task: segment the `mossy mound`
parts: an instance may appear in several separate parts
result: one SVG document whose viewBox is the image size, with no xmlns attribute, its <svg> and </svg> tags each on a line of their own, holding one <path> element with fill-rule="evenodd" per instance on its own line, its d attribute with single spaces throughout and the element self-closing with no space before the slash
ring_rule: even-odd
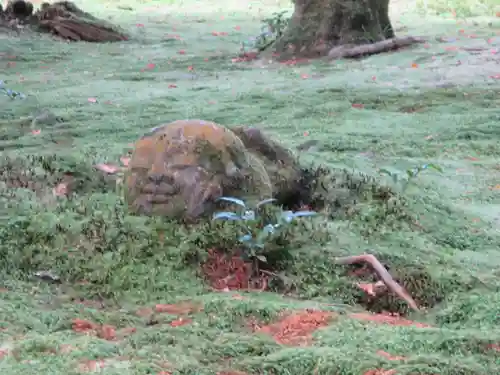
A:
<svg viewBox="0 0 500 375">
<path fill-rule="evenodd" d="M 233 131 L 212 122 L 200 120 L 180 120 L 155 128 L 151 133 L 144 136 L 136 143 L 126 176 L 126 198 L 132 212 L 150 215 L 158 215 L 171 218 L 192 220 L 211 213 L 215 209 L 217 197 L 225 196 L 236 197 L 248 200 L 263 199 L 275 196 L 285 190 L 293 191 L 300 175 L 300 168 L 291 154 L 284 148 L 266 138 L 258 129 L 248 129 L 240 128 Z"/>
<path fill-rule="evenodd" d="M 52 194 L 52 189 L 61 183 L 67 184 L 68 198 L 73 194 L 81 194 L 93 192 L 102 192 L 113 191 L 115 184 L 113 180 L 107 176 L 100 174 L 96 174 L 94 169 L 86 163 L 72 157 L 63 157 L 55 155 L 41 156 L 30 156 L 24 157 L 4 157 L 0 159 L 0 194 L 7 195 L 14 190 L 23 189 L 29 190 L 37 194 Z"/>
</svg>

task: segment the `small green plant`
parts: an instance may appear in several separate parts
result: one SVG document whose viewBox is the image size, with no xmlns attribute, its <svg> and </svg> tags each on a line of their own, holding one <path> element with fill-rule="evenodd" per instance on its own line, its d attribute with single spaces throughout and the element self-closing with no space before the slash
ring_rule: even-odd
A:
<svg viewBox="0 0 500 375">
<path fill-rule="evenodd" d="M 24 94 L 20 92 L 14 91 L 5 87 L 4 86 L 4 82 L 2 81 L 0 81 L 0 91 L 2 92 L 11 99 L 13 100 L 16 99 L 25 99 L 26 96 Z"/>
<path fill-rule="evenodd" d="M 379 39 L 379 35 L 374 35 L 374 33 L 368 30 L 363 26 L 362 28 L 363 32 L 362 37 L 361 35 L 361 40 L 366 43 L 374 43 L 378 41 Z M 393 34 L 391 31 L 392 31 L 392 26 L 390 25 L 386 25 L 382 30 L 382 35 L 386 36 Z"/>
<path fill-rule="evenodd" d="M 267 242 L 274 236 L 291 224 L 295 218 L 304 217 L 309 217 L 318 214 L 313 211 L 300 211 L 296 212 L 290 211 L 280 211 L 275 217 L 277 222 L 258 225 L 264 220 L 260 214 L 261 208 L 265 205 L 277 201 L 273 198 L 259 201 L 253 209 L 249 208 L 242 200 L 230 197 L 222 197 L 218 200 L 235 204 L 241 208 L 238 212 L 225 211 L 214 214 L 212 220 L 219 220 L 223 219 L 228 220 L 237 221 L 241 223 L 241 227 L 245 233 L 239 237 L 239 241 L 244 245 L 244 249 L 243 258 L 254 260 L 254 265 L 258 266 L 258 261 L 266 262 L 267 260 L 264 254 Z M 251 228 L 262 227 L 256 231 Z"/>
<path fill-rule="evenodd" d="M 428 169 L 432 169 L 437 171 L 441 173 L 443 172 L 442 168 L 437 165 L 433 164 L 423 164 L 425 165 L 418 166 L 414 168 L 407 169 L 405 175 L 398 172 L 394 172 L 387 169 L 381 169 L 378 171 L 382 174 L 388 175 L 392 180 L 395 185 L 399 188 L 401 192 L 405 192 L 412 183 L 417 176 L 423 171 Z"/>
<path fill-rule="evenodd" d="M 253 38 L 250 42 L 244 42 L 241 49 L 245 50 L 245 47 L 255 48 L 261 51 L 267 48 L 279 38 L 283 35 L 284 31 L 288 25 L 289 19 L 286 15 L 287 11 L 282 11 L 273 13 L 271 17 L 267 18 L 262 21 L 263 25 L 261 29 L 261 33 L 257 37 Z"/>
</svg>

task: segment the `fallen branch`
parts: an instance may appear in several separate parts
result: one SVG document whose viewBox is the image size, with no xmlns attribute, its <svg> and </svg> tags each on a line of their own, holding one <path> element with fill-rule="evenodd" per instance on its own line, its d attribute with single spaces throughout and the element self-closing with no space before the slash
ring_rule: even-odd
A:
<svg viewBox="0 0 500 375">
<path fill-rule="evenodd" d="M 424 43 L 425 41 L 423 38 L 410 36 L 393 38 L 369 44 L 359 45 L 346 45 L 335 47 L 329 51 L 327 58 L 331 60 L 345 58 L 352 58 L 376 54 L 398 49 L 419 43 Z"/>
<path fill-rule="evenodd" d="M 39 21 L 39 26 L 44 29 L 52 32 L 67 40 L 77 41 L 98 42 L 110 42 L 123 41 L 128 40 L 126 36 L 106 25 L 81 19 L 71 19 L 60 17 L 55 17 L 54 19 L 48 20 L 43 20 Z"/>
<path fill-rule="evenodd" d="M 386 269 L 374 255 L 368 254 L 364 254 L 364 255 L 344 257 L 335 259 L 335 264 L 344 265 L 349 265 L 363 263 L 370 265 L 383 282 L 384 282 L 388 289 L 405 301 L 406 301 L 411 308 L 416 311 L 419 311 L 417 304 L 404 288 L 396 282 Z"/>
</svg>

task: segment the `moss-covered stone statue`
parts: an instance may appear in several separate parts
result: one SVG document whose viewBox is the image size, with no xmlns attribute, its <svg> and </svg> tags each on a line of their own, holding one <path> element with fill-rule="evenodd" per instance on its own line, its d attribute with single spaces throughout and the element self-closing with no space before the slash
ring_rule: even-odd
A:
<svg viewBox="0 0 500 375">
<path fill-rule="evenodd" d="M 156 215 L 191 221 L 214 212 L 216 199 L 222 196 L 227 196 L 243 198 L 247 201 L 262 199 L 293 192 L 300 180 L 300 168 L 291 152 L 267 138 L 257 128 L 241 127 L 229 129 L 212 122 L 200 120 L 179 120 L 156 128 L 136 142 L 125 179 L 127 201 L 131 210 L 137 214 Z"/>
</svg>

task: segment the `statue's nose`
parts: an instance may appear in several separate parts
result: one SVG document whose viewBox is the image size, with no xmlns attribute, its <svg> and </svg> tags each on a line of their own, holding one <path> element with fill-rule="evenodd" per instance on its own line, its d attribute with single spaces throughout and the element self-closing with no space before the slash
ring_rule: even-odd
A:
<svg viewBox="0 0 500 375">
<path fill-rule="evenodd" d="M 160 184 L 165 183 L 170 184 L 174 184 L 174 180 L 172 176 L 167 175 L 158 173 L 152 173 L 148 175 L 148 177 L 149 181 L 155 184 Z"/>
<path fill-rule="evenodd" d="M 159 174 L 150 174 L 148 177 L 149 181 L 153 183 L 157 184 L 161 183 L 163 179 L 163 175 Z"/>
</svg>

